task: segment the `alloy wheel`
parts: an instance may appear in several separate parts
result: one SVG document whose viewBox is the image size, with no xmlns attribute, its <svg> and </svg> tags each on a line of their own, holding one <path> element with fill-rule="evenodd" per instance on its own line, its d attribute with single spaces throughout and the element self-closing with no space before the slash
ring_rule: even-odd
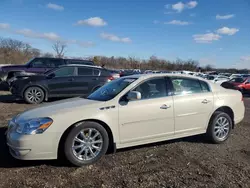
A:
<svg viewBox="0 0 250 188">
<path fill-rule="evenodd" d="M 81 130 L 75 137 L 72 144 L 72 151 L 75 157 L 80 160 L 83 161 L 88 161 L 93 159 L 98 156 L 98 155 L 102 149 L 103 145 L 103 138 L 100 132 L 97 130 L 93 128 L 88 128 Z"/>
<path fill-rule="evenodd" d="M 43 96 L 42 97 L 42 93 L 39 89 L 33 88 L 35 89 L 30 89 L 27 93 L 27 97 L 31 102 L 36 103 L 40 101 L 41 101 L 41 100 Z"/>
<path fill-rule="evenodd" d="M 219 117 L 216 122 L 214 127 L 214 131 L 215 135 L 219 140 L 223 140 L 226 139 L 229 133 L 230 129 L 230 124 L 229 120 L 225 117 Z"/>
</svg>

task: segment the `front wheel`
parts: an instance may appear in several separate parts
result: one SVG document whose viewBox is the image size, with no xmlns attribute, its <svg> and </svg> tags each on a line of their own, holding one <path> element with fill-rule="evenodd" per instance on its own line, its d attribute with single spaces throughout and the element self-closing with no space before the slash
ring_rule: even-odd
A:
<svg viewBox="0 0 250 188">
<path fill-rule="evenodd" d="M 227 114 L 223 112 L 217 111 L 219 112 L 215 112 L 211 119 L 206 133 L 210 141 L 211 141 L 214 143 L 218 144 L 222 143 L 226 141 L 230 135 L 232 129 L 232 125 L 233 125 L 231 117 Z"/>
<path fill-rule="evenodd" d="M 33 104 L 37 104 L 42 103 L 45 97 L 45 94 L 43 90 L 39 87 L 30 87 L 26 89 L 24 93 L 24 98 L 27 103 Z"/>
<path fill-rule="evenodd" d="M 99 160 L 107 151 L 109 143 L 109 138 L 107 132 L 104 127 L 99 124 L 95 122 L 82 122 L 80 123 L 74 127 L 67 137 L 65 143 L 64 148 L 64 152 L 67 159 L 70 163 L 76 166 L 80 166 L 92 164 Z"/>
</svg>

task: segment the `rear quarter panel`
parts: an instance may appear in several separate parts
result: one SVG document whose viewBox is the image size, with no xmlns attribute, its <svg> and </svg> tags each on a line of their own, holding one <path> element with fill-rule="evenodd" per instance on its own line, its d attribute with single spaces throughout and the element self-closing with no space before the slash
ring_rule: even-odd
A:
<svg viewBox="0 0 250 188">
<path fill-rule="evenodd" d="M 237 124 L 241 121 L 242 121 L 244 117 L 245 111 L 244 103 L 242 99 L 242 95 L 239 91 L 235 90 L 227 89 L 222 88 L 221 90 L 214 92 L 214 104 L 215 110 L 221 107 L 226 106 L 231 108 L 234 114 L 234 123 Z"/>
</svg>

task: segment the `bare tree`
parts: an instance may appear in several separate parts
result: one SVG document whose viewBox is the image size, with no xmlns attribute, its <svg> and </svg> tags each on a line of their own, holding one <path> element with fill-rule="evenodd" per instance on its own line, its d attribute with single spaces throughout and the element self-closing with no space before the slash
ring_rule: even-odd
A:
<svg viewBox="0 0 250 188">
<path fill-rule="evenodd" d="M 31 45 L 21 41 L 9 38 L 0 38 L 0 63 L 3 64 L 18 64 L 27 62 L 30 58 L 40 56 L 40 50 L 38 49 L 33 48 Z"/>
<path fill-rule="evenodd" d="M 52 47 L 56 54 L 56 57 L 61 58 L 63 58 L 66 51 L 66 49 L 67 45 L 64 43 L 60 41 L 55 42 L 52 46 Z"/>
</svg>

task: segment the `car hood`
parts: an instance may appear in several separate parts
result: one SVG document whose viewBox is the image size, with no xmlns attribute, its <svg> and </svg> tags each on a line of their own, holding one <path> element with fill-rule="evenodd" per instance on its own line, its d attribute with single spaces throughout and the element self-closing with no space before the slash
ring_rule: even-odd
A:
<svg viewBox="0 0 250 188">
<path fill-rule="evenodd" d="M 8 65 L 6 66 L 1 66 L 1 69 L 14 69 L 23 68 L 27 66 L 25 65 Z"/>
<path fill-rule="evenodd" d="M 70 111 L 77 108 L 82 108 L 83 110 L 87 108 L 99 107 L 102 103 L 106 103 L 105 102 L 99 101 L 90 100 L 79 97 L 75 98 L 72 98 L 64 100 L 62 100 L 50 103 L 51 104 L 45 104 L 40 106 L 26 111 L 18 115 L 17 114 L 16 120 L 19 121 L 25 120 L 33 118 L 44 117 L 50 117 L 58 113 L 62 113 Z"/>
</svg>

